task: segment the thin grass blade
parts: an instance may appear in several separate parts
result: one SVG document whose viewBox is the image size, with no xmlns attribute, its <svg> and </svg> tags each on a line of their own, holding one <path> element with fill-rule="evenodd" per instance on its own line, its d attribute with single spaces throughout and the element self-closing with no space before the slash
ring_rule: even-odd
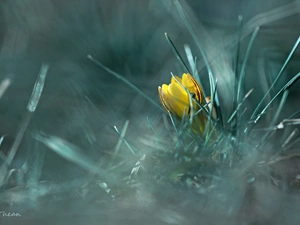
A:
<svg viewBox="0 0 300 225">
<path fill-rule="evenodd" d="M 135 85 L 129 81 L 121 75 L 111 70 L 107 67 L 105 66 L 97 60 L 90 55 L 88 55 L 87 58 L 89 59 L 97 65 L 101 67 L 103 69 L 122 81 L 138 93 L 149 101 L 155 106 L 157 107 L 162 111 L 164 111 L 164 109 L 155 101 L 148 95 L 143 91 Z"/>
<path fill-rule="evenodd" d="M 176 57 L 179 61 L 185 70 L 190 74 L 191 74 L 191 71 L 190 70 L 185 63 L 178 51 L 174 44 L 166 32 L 165 34 L 165 38 L 166 36 L 167 41 L 171 47 Z"/>
<path fill-rule="evenodd" d="M 299 44 L 300 40 L 300 36 L 299 36 L 291 51 L 288 56 L 285 62 L 279 72 L 275 79 L 268 90 L 262 98 L 255 109 L 250 118 L 252 121 L 256 115 L 261 106 L 265 99 L 268 95 L 270 91 L 274 88 L 275 85 L 282 75 L 286 68 L 289 62 L 296 50 Z"/>
<path fill-rule="evenodd" d="M 29 101 L 27 107 L 27 111 L 25 116 L 21 124 L 15 139 L 6 159 L 6 162 L 1 166 L 0 171 L 0 186 L 2 185 L 4 180 L 7 173 L 8 168 L 11 164 L 16 154 L 20 144 L 22 140 L 34 112 L 35 111 L 39 101 L 44 86 L 47 73 L 49 68 L 49 64 L 43 64 L 41 67 L 39 74 L 34 87 Z"/>
</svg>

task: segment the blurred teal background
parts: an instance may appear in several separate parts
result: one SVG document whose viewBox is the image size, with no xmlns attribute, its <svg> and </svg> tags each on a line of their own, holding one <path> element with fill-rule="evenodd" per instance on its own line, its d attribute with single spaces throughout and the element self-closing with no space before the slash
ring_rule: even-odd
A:
<svg viewBox="0 0 300 225">
<path fill-rule="evenodd" d="M 170 71 L 180 76 L 184 71 L 165 39 L 164 32 L 168 33 L 186 61 L 183 44 L 189 44 L 197 61 L 200 76 L 208 90 L 207 72 L 201 55 L 172 1 L 162 0 L 85 0 L 0 0 L 0 81 L 6 78 L 11 79 L 11 84 L 0 100 L 0 136 L 5 135 L 0 151 L 5 155 L 9 151 L 26 113 L 26 107 L 42 63 L 49 63 L 50 67 L 42 96 L 11 167 L 20 169 L 25 166 L 29 170 L 35 166 L 33 157 L 44 157 L 40 180 L 58 181 L 85 176 L 87 172 L 62 158 L 32 138 L 33 132 L 40 131 L 60 137 L 80 147 L 95 163 L 100 156 L 107 157 L 104 151 L 113 151 L 119 137 L 106 121 L 116 126 L 121 130 L 126 120 L 130 120 L 126 137 L 138 148 L 144 148 L 139 139 L 151 134 L 147 118 L 158 128 L 162 127 L 161 120 L 162 112 L 120 80 L 103 70 L 88 59 L 87 55 L 91 55 L 112 70 L 119 73 L 146 93 L 158 103 L 157 86 L 170 81 Z M 261 27 L 251 51 L 246 71 L 245 92 L 254 87 L 254 93 L 248 98 L 246 115 L 250 115 L 265 91 L 260 85 L 267 82 L 262 78 L 266 76 L 268 85 L 278 72 L 300 33 L 300 1 L 278 0 L 246 0 L 189 0 L 180 2 L 187 13 L 192 25 L 196 30 L 203 48 L 212 62 L 214 72 L 219 81 L 221 101 L 225 117 L 229 117 L 232 103 L 233 61 L 237 50 L 233 39 L 237 37 L 238 16 L 243 15 L 244 28 L 242 32 L 246 34 L 241 43 L 239 68 L 241 68 L 245 52 L 252 32 L 257 25 Z M 292 87 L 287 104 L 280 119 L 283 119 L 299 109 L 299 84 Z M 276 86 L 277 91 L 293 76 L 299 72 L 299 61 L 300 51 L 297 50 L 280 82 Z M 86 100 L 86 96 L 92 101 L 106 119 L 105 121 Z"/>
</svg>

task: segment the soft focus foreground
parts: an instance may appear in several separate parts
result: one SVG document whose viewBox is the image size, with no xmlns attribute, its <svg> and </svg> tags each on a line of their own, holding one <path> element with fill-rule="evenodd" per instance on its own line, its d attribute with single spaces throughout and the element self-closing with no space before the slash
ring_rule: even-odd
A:
<svg viewBox="0 0 300 225">
<path fill-rule="evenodd" d="M 98 0 L 84 1 L 29 0 L 25 1 L 1 1 L 1 39 L 0 60 L 1 73 L 0 96 L 0 186 L 0 224 L 134 224 L 297 224 L 299 203 L 299 114 L 292 115 L 299 110 L 299 86 L 297 82 L 299 70 L 299 52 L 298 48 L 300 3 L 285 0 L 267 1 L 163 1 L 155 0 L 105 1 Z M 177 74 L 191 73 L 201 85 L 204 97 L 210 96 L 215 106 L 217 116 L 205 115 L 205 121 L 200 123 L 200 132 L 188 132 L 186 124 L 166 112 L 160 104 L 156 87 L 170 82 L 170 72 Z M 200 103 L 202 94 L 193 96 Z M 185 113 L 180 115 L 173 109 L 175 116 L 182 118 Z M 197 110 L 201 106 L 189 101 Z M 211 126 L 203 126 L 208 121 Z"/>
</svg>

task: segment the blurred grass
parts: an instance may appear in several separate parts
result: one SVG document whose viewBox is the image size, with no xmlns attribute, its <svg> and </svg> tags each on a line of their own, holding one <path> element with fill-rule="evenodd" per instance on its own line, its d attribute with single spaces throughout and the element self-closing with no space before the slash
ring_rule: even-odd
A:
<svg viewBox="0 0 300 225">
<path fill-rule="evenodd" d="M 66 160 L 35 140 L 31 135 L 43 131 L 52 138 L 59 137 L 65 141 L 63 147 L 78 148 L 106 170 L 115 186 L 113 196 L 128 196 L 112 208 L 110 214 L 118 214 L 114 223 L 120 218 L 129 219 L 126 207 L 143 214 L 143 209 L 149 207 L 159 221 L 169 224 L 198 223 L 200 211 L 203 221 L 210 222 L 226 216 L 225 224 L 241 224 L 240 219 L 255 223 L 255 219 L 246 214 L 260 215 L 259 221 L 265 224 L 276 218 L 276 212 L 280 211 L 290 215 L 291 224 L 297 220 L 293 208 L 299 196 L 292 197 L 266 182 L 263 175 L 253 185 L 248 181 L 256 177 L 246 173 L 257 158 L 256 154 L 247 156 L 241 171 L 227 171 L 211 165 L 209 159 L 204 163 L 214 176 L 204 175 L 199 182 L 204 187 L 200 192 L 200 197 L 207 193 L 207 201 L 197 199 L 195 194 L 186 188 L 165 184 L 162 178 L 172 170 L 181 172 L 186 170 L 174 153 L 181 150 L 177 140 L 172 134 L 172 126 L 167 133 L 161 112 L 135 91 L 90 61 L 86 56 L 90 54 L 108 68 L 120 74 L 147 94 L 158 103 L 157 86 L 169 82 L 170 72 L 180 76 L 184 71 L 164 38 L 165 31 L 171 37 L 181 55 L 185 56 L 183 45 L 189 44 L 197 61 L 197 67 L 205 88 L 209 91 L 209 82 L 204 61 L 195 43 L 189 34 L 172 1 L 147 0 L 113 1 L 48 0 L 6 1 L 2 0 L 0 8 L 3 28 L 0 34 L 1 47 L 0 52 L 1 80 L 11 76 L 12 82 L 0 101 L 0 136 L 5 135 L 0 149 L 4 156 L 8 153 L 25 113 L 34 83 L 42 63 L 49 63 L 50 67 L 42 96 L 21 143 L 11 168 L 20 169 L 12 175 L 22 177 L 23 170 L 26 178 L 22 181 L 4 187 L 8 189 L 1 193 L 1 201 L 11 210 L 21 210 L 30 200 L 26 199 L 19 204 L 7 204 L 17 199 L 12 193 L 32 193 L 27 195 L 39 199 L 25 209 L 27 222 L 36 216 L 36 211 L 27 210 L 40 205 L 62 216 L 54 219 L 63 222 L 63 213 L 55 210 L 55 201 L 69 206 L 58 210 L 65 210 L 67 215 L 80 214 L 90 214 L 96 218 L 100 210 L 96 200 L 112 201 L 103 187 L 94 181 L 100 178 L 74 164 L 74 160 Z M 280 0 L 274 1 L 190 1 L 181 2 L 196 31 L 205 52 L 212 65 L 213 72 L 218 79 L 218 87 L 226 119 L 231 115 L 231 100 L 233 68 L 232 60 L 235 55 L 234 39 L 237 34 L 237 15 L 243 15 L 246 33 L 259 24 L 260 30 L 249 55 L 245 77 L 245 91 L 255 88 L 245 103 L 247 109 L 244 118 L 250 115 L 278 72 L 298 36 L 300 6 L 296 0 L 287 11 L 291 16 L 277 13 L 274 20 L 265 24 L 268 14 L 260 14 L 293 1 Z M 298 158 L 294 156 L 292 166 L 285 162 L 272 165 L 276 174 L 269 179 L 276 179 L 282 189 L 287 190 L 285 179 L 298 173 Z M 121 137 L 111 126 L 115 126 L 121 132 L 126 120 L 130 121 L 125 136 L 130 146 L 139 152 L 134 157 L 123 142 L 119 148 L 120 155 L 115 158 L 116 168 L 111 168 L 111 155 Z M 291 91 L 278 122 L 298 110 L 299 83 L 291 87 Z M 145 152 L 147 157 L 141 161 L 140 173 L 133 180 L 145 180 L 145 184 L 129 190 L 123 190 L 127 180 L 122 180 L 142 157 Z M 282 78 L 275 87 L 273 95 L 290 79 L 299 72 L 299 50 L 297 50 Z M 48 181 L 44 188 L 34 193 L 35 188 L 21 186 L 28 181 Z M 250 38 L 248 34 L 240 43 L 241 57 L 239 68 L 241 67 Z M 268 110 L 266 118 L 259 126 L 264 127 L 276 112 L 276 106 Z M 255 168 L 253 173 L 269 175 L 269 167 Z M 240 143 L 246 151 L 260 136 L 259 132 L 249 143 Z M 264 144 L 265 148 L 273 148 L 276 144 L 272 143 L 281 132 Z M 184 145 L 192 149 L 196 146 L 187 137 Z M 86 99 L 86 95 L 105 118 L 104 120 Z M 70 198 L 68 193 L 82 193 L 82 198 Z M 12 223 L 6 218 L 1 218 L 3 224 Z M 83 213 L 81 206 L 92 205 Z M 284 141 L 291 129 L 287 128 L 284 135 Z M 181 208 L 177 211 L 172 206 L 172 202 Z M 153 186 L 152 180 L 162 181 Z M 283 216 L 276 220 L 281 225 Z M 269 159 L 268 153 L 260 158 Z M 176 168 L 169 168 L 173 161 Z M 42 217 L 49 217 L 45 210 Z M 66 198 L 72 203 L 64 203 Z M 191 181 L 187 175 L 187 183 Z M 156 203 L 148 203 L 151 199 Z M 263 82 L 265 89 L 260 87 Z M 15 182 L 17 177 L 10 180 Z"/>
</svg>

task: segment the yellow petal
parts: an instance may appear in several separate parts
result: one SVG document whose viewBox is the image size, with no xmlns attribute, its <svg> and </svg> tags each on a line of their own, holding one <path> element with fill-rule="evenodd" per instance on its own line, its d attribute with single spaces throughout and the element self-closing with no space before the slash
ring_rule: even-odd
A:
<svg viewBox="0 0 300 225">
<path fill-rule="evenodd" d="M 169 98 L 168 101 L 168 105 L 170 108 L 170 112 L 181 118 L 182 118 L 184 114 L 187 115 L 189 109 L 189 105 L 185 104 L 181 101 L 179 101 L 174 98 Z"/>
<path fill-rule="evenodd" d="M 194 83 L 193 83 L 191 78 L 193 77 L 189 74 L 185 73 L 182 75 L 182 83 L 184 87 L 188 88 L 192 88 L 194 85 Z"/>
<path fill-rule="evenodd" d="M 172 76 L 172 78 L 171 78 L 171 83 L 179 83 L 177 81 L 178 80 L 180 83 L 182 83 L 182 79 L 179 77 L 178 76 L 175 76 L 176 77 L 176 79 Z M 177 80 L 176 80 L 177 79 Z"/>
<path fill-rule="evenodd" d="M 171 83 L 168 87 L 168 91 L 170 95 L 174 98 L 179 100 L 183 102 L 183 104 L 189 104 L 188 94 L 184 88 L 178 83 L 177 82 L 175 83 Z"/>
<path fill-rule="evenodd" d="M 167 111 L 171 110 L 169 109 L 167 104 L 166 103 L 166 92 L 164 91 L 164 86 L 168 87 L 167 86 L 167 85 L 164 84 L 162 87 L 163 87 L 162 89 L 160 86 L 158 87 L 159 97 L 162 104 L 166 111 Z"/>
<path fill-rule="evenodd" d="M 165 109 L 178 116 L 181 117 L 189 112 L 190 112 L 190 95 L 191 93 L 198 102 L 203 103 L 204 97 L 200 86 L 194 78 L 190 74 L 184 73 L 181 78 L 176 75 L 176 80 L 173 76 L 171 79 L 171 84 L 168 85 L 164 84 L 159 89 L 159 93 L 161 102 Z M 193 112 L 196 112 L 200 108 L 194 100 L 193 103 Z"/>
<path fill-rule="evenodd" d="M 168 93 L 168 85 L 162 86 L 164 87 L 158 87 L 159 94 L 160 100 L 164 108 L 177 116 L 181 118 L 185 112 L 186 115 L 187 114 L 188 108 L 185 104 L 171 96 L 170 93 Z M 166 89 L 167 91 L 165 91 Z"/>
<path fill-rule="evenodd" d="M 182 76 L 182 83 L 184 87 L 186 87 L 191 94 L 194 94 L 196 100 L 202 104 L 204 103 L 204 98 L 202 90 L 200 86 L 196 80 L 190 74 L 184 73 Z"/>
<path fill-rule="evenodd" d="M 166 93 L 168 93 L 168 85 L 164 84 L 162 86 L 162 90 Z"/>
</svg>

